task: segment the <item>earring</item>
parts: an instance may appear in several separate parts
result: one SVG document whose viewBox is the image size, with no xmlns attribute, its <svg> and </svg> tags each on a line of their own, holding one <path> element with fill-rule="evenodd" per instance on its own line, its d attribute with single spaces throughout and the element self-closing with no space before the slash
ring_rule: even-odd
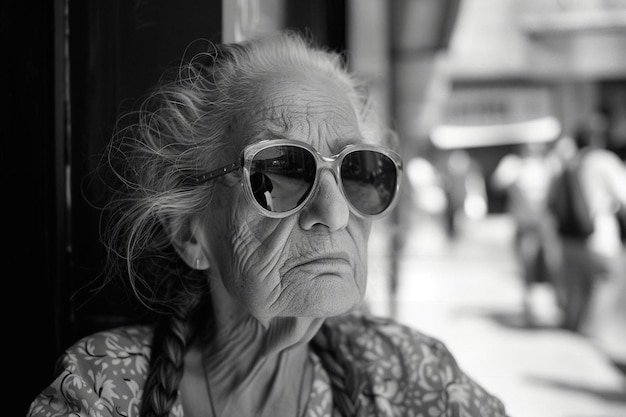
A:
<svg viewBox="0 0 626 417">
<path fill-rule="evenodd" d="M 196 258 L 195 265 L 195 269 L 200 269 L 200 259 L 198 258 Z"/>
</svg>

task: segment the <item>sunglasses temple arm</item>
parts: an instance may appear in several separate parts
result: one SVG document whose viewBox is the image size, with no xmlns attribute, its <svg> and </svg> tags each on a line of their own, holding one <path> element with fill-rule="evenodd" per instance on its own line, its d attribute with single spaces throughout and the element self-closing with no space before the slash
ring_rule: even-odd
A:
<svg viewBox="0 0 626 417">
<path fill-rule="evenodd" d="M 233 163 L 215 170 L 199 175 L 192 177 L 192 181 L 196 184 L 202 184 L 211 180 L 218 177 L 222 176 L 239 169 L 241 165 L 237 162 L 233 162 Z"/>
</svg>

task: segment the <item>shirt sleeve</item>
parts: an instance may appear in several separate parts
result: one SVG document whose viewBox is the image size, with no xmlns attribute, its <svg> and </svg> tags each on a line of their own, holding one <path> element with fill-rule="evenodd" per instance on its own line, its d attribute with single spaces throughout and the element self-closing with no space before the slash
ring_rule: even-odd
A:
<svg viewBox="0 0 626 417">
<path fill-rule="evenodd" d="M 88 381 L 83 376 L 75 374 L 65 369 L 31 404 L 28 415 L 29 417 L 78 416 L 84 417 L 93 416 L 97 417 L 102 416 L 113 416 L 112 410 L 108 408 L 106 403 L 90 385 Z"/>
<path fill-rule="evenodd" d="M 68 349 L 57 361 L 57 378 L 36 397 L 29 407 L 28 417 L 83 416 L 87 417 L 124 416 L 138 416 L 140 395 L 148 364 L 147 344 L 138 329 L 130 330 L 120 330 L 98 333 L 84 338 Z"/>
</svg>

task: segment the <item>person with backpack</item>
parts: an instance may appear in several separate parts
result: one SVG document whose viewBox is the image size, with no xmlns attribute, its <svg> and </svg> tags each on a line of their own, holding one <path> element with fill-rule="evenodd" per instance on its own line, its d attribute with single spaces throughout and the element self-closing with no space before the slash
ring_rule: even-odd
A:
<svg viewBox="0 0 626 417">
<path fill-rule="evenodd" d="M 611 272 L 610 281 L 601 290 L 597 297 L 590 325 L 593 332 L 594 343 L 622 372 L 626 374 L 626 204 L 621 200 L 615 201 L 617 222 L 621 239 L 621 249 L 616 257 Z M 607 131 L 607 149 L 616 154 L 626 168 L 626 108 L 623 104 L 612 108 L 607 113 L 608 126 Z M 626 188 L 623 177 L 618 175 L 614 180 L 619 192 Z"/>
<path fill-rule="evenodd" d="M 561 269 L 555 281 L 556 296 L 562 311 L 561 328 L 592 335 L 597 326 L 599 301 L 596 300 L 598 287 L 610 279 L 625 279 L 618 271 L 622 248 L 616 214 L 617 207 L 621 204 L 626 204 L 626 167 L 616 154 L 606 149 L 606 120 L 601 112 L 595 112 L 585 124 L 581 125 L 574 137 L 576 149 L 572 156 L 563 160 L 561 174 L 556 176 L 551 188 L 549 205 L 555 218 L 561 243 Z"/>
</svg>

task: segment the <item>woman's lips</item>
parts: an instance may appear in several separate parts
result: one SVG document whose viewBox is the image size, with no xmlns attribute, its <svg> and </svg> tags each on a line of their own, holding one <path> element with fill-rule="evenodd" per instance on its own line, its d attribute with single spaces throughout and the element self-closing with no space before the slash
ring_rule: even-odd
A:
<svg viewBox="0 0 626 417">
<path fill-rule="evenodd" d="M 312 268 L 319 269 L 320 271 L 325 270 L 329 272 L 332 272 L 338 269 L 342 269 L 346 267 L 350 268 L 351 266 L 347 253 L 339 252 L 337 253 L 331 253 L 312 256 L 303 256 L 296 260 L 294 260 L 287 265 L 286 264 L 285 273 L 289 273 L 296 269 L 301 268 L 307 269 Z"/>
</svg>

